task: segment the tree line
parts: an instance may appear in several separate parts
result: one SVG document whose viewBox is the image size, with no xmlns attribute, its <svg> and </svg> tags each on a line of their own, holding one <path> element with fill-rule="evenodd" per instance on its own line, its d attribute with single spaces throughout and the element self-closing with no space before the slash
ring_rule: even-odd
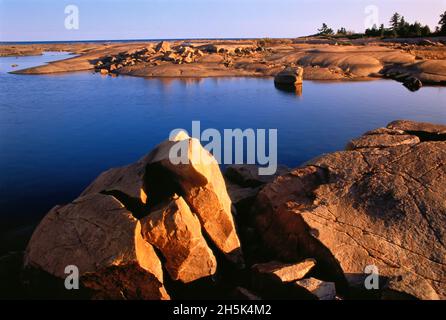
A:
<svg viewBox="0 0 446 320">
<path fill-rule="evenodd" d="M 404 17 L 397 12 L 393 14 L 389 22 L 389 27 L 386 28 L 383 23 L 379 27 L 375 25 L 371 28 L 366 29 L 364 33 L 365 36 L 374 37 L 414 37 L 437 36 L 446 35 L 446 11 L 440 15 L 440 19 L 434 32 L 431 31 L 428 25 L 423 25 L 419 22 L 410 23 L 406 21 Z M 336 33 L 324 22 L 322 26 L 318 31 L 318 35 L 333 36 L 331 35 L 345 36 L 354 35 L 355 33 L 351 31 L 347 31 L 344 27 L 338 29 Z"/>
</svg>

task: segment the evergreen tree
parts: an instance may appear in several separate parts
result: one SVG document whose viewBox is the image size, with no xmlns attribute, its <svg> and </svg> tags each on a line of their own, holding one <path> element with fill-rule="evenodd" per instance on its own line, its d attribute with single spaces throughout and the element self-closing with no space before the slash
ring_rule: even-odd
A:
<svg viewBox="0 0 446 320">
<path fill-rule="evenodd" d="M 337 34 L 344 35 L 348 34 L 347 33 L 346 29 L 344 27 L 340 27 L 342 28 L 338 29 Z"/>
<path fill-rule="evenodd" d="M 425 26 L 421 28 L 421 36 L 427 36 L 431 35 L 431 31 L 429 26 L 427 25 L 425 25 Z"/>
<path fill-rule="evenodd" d="M 393 31 L 397 31 L 398 27 L 399 29 L 400 21 L 400 16 L 396 11 L 391 18 L 390 23 L 390 25 Z"/>
<path fill-rule="evenodd" d="M 401 16 L 400 20 L 398 24 L 398 28 L 401 28 L 405 26 L 406 22 L 404 16 Z"/>
<path fill-rule="evenodd" d="M 320 35 L 333 35 L 333 33 L 334 33 L 332 29 L 328 27 L 326 23 L 323 23 L 321 28 L 319 30 L 318 28 L 319 34 Z"/>
<path fill-rule="evenodd" d="M 441 20 L 437 23 L 440 25 L 439 29 L 439 33 L 442 35 L 446 35 L 446 10 L 444 13 L 440 15 Z"/>
<path fill-rule="evenodd" d="M 404 16 L 402 16 L 398 25 L 398 29 L 397 32 L 398 36 L 408 36 L 410 32 L 410 24 L 406 22 Z"/>
<path fill-rule="evenodd" d="M 417 22 L 414 22 L 416 23 L 410 25 L 409 32 L 411 36 L 417 36 L 417 37 L 421 36 L 421 31 L 422 27 L 421 23 Z"/>
<path fill-rule="evenodd" d="M 381 24 L 379 31 L 379 35 L 380 37 L 384 37 L 385 35 L 385 29 L 384 24 Z"/>
</svg>

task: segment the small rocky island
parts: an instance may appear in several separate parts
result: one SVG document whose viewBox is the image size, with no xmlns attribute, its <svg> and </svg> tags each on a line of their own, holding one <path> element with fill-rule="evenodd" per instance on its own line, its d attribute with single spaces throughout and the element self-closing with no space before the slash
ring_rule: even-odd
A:
<svg viewBox="0 0 446 320">
<path fill-rule="evenodd" d="M 370 131 L 348 143 L 345 150 L 320 156 L 295 169 L 281 167 L 275 176 L 258 176 L 256 167 L 244 165 L 229 166 L 223 175 L 214 157 L 202 148 L 199 141 L 180 133 L 173 141 L 165 141 L 135 163 L 103 172 L 79 197 L 68 204 L 54 207 L 38 225 L 25 251 L 21 285 L 32 298 L 41 294 L 42 285 L 50 288 L 48 295 L 58 297 L 105 299 L 207 299 L 211 298 L 236 299 L 446 299 L 446 126 L 408 121 L 394 121 L 385 127 Z M 170 148 L 179 141 L 201 150 L 201 162 L 193 152 L 189 154 L 189 164 L 173 165 L 168 157 Z M 64 290 L 65 267 L 74 264 L 80 270 L 81 290 Z M 379 275 L 379 282 L 372 290 L 364 285 L 369 274 L 368 265 Z"/>
</svg>

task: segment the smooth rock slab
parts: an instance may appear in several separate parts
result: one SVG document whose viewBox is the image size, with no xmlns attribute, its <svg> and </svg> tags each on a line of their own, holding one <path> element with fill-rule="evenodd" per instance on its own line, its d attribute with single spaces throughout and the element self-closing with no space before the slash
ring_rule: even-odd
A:
<svg viewBox="0 0 446 320">
<path fill-rule="evenodd" d="M 396 146 L 401 145 L 411 145 L 419 143 L 420 139 L 416 136 L 412 135 L 392 134 L 368 134 L 356 139 L 351 140 L 348 144 L 346 148 L 347 150 L 351 150 L 367 148 L 383 148 Z"/>
</svg>

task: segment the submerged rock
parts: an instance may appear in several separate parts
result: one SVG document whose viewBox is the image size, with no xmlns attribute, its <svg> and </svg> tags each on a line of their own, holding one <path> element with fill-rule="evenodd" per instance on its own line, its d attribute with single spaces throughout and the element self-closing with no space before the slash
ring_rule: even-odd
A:
<svg viewBox="0 0 446 320">
<path fill-rule="evenodd" d="M 339 294 L 347 294 L 349 290 L 348 275 L 362 276 L 362 289 L 364 289 L 364 279 L 369 275 L 365 270 L 367 266 L 377 266 L 380 280 L 409 276 L 410 282 L 400 282 L 398 290 L 417 298 L 435 297 L 446 298 L 446 229 L 446 188 L 446 151 L 445 126 L 403 121 L 389 123 L 388 130 L 403 130 L 402 136 L 381 134 L 377 135 L 379 143 L 374 142 L 370 147 L 332 153 L 312 160 L 305 167 L 294 169 L 288 174 L 279 177 L 260 191 L 253 212 L 257 213 L 257 226 L 265 244 L 281 258 L 290 260 L 310 257 L 318 260 L 314 273 L 336 283 Z M 405 136 L 411 136 L 409 145 Z M 418 287 L 412 283 L 424 283 Z"/>
</svg>

